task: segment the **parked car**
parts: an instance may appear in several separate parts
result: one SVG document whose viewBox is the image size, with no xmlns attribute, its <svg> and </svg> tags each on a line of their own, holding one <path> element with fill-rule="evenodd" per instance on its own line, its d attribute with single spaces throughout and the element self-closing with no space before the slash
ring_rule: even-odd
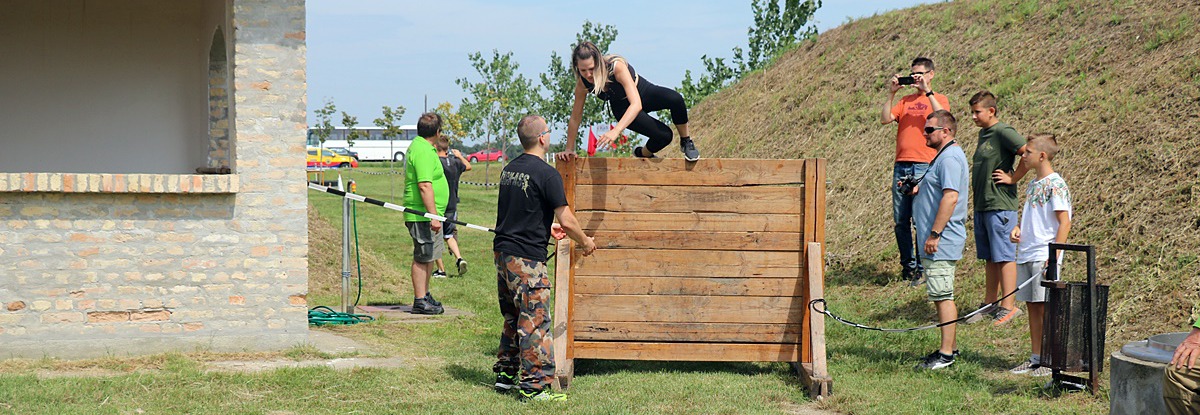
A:
<svg viewBox="0 0 1200 415">
<path fill-rule="evenodd" d="M 506 159 L 506 157 L 502 151 L 498 149 L 488 149 L 486 150 L 481 150 L 467 155 L 467 159 L 472 163 L 480 161 L 502 161 Z"/>
<path fill-rule="evenodd" d="M 327 168 L 331 167 L 346 168 L 352 167 L 356 168 L 359 164 L 357 160 L 350 156 L 338 154 L 328 148 L 324 149 L 309 147 L 307 150 L 307 167 L 312 168 Z"/>
<path fill-rule="evenodd" d="M 359 160 L 359 156 L 357 152 L 355 152 L 343 147 L 326 147 L 326 149 L 330 150 L 335 153 L 341 155 L 348 156 L 354 158 L 355 160 Z"/>
</svg>

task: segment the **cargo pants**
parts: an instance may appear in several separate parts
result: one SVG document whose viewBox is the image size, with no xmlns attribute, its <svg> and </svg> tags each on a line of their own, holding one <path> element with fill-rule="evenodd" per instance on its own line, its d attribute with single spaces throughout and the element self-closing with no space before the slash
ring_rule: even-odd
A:
<svg viewBox="0 0 1200 415">
<path fill-rule="evenodd" d="M 550 285 L 546 263 L 497 252 L 494 259 L 497 270 L 497 280 L 499 307 L 504 320 L 497 361 L 493 368 L 493 372 L 519 376 L 521 390 L 539 391 L 553 383 L 555 370 L 552 342 L 550 306 Z"/>
</svg>

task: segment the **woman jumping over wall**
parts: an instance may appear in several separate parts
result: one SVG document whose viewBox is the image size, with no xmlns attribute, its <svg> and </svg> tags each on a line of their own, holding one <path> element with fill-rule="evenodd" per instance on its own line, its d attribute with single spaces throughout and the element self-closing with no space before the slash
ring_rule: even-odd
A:
<svg viewBox="0 0 1200 415">
<path fill-rule="evenodd" d="M 609 145 L 617 139 L 625 128 L 649 137 L 645 147 L 636 147 L 633 154 L 638 157 L 649 158 L 672 142 L 673 132 L 667 125 L 651 117 L 648 112 L 670 109 L 672 120 L 680 134 L 680 145 L 685 159 L 690 162 L 698 161 L 700 155 L 688 133 L 688 121 L 687 108 L 682 96 L 674 90 L 655 85 L 642 77 L 620 55 L 603 55 L 593 43 L 585 41 L 576 46 L 572 54 L 572 68 L 577 80 L 574 93 L 575 97 L 571 115 L 568 121 L 568 146 L 573 148 L 582 116 L 586 95 L 590 92 L 608 103 L 612 114 L 617 120 L 616 125 L 597 140 L 599 145 Z"/>
</svg>

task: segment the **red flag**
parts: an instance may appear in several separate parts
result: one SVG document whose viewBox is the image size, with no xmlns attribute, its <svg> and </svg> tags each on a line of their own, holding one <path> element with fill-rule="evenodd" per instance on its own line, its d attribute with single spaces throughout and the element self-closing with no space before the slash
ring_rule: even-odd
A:
<svg viewBox="0 0 1200 415">
<path fill-rule="evenodd" d="M 589 135 L 587 153 L 590 156 L 594 156 L 596 152 L 597 142 L 597 138 L 594 133 L 593 129 L 589 126 Z"/>
</svg>

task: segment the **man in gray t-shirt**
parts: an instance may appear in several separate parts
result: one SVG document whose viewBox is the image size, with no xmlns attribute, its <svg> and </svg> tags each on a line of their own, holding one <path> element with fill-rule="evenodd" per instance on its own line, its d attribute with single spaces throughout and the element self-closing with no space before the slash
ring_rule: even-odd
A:
<svg viewBox="0 0 1200 415">
<path fill-rule="evenodd" d="M 953 289 L 956 261 L 961 259 L 966 237 L 965 230 L 965 220 L 967 215 L 968 177 L 968 166 L 965 154 L 954 140 L 957 126 L 954 116 L 947 111 L 939 110 L 927 116 L 924 132 L 927 145 L 939 151 L 920 182 L 913 204 L 913 218 L 917 234 L 917 241 L 924 241 L 921 251 L 921 261 L 925 270 L 927 290 L 930 300 L 935 303 L 939 321 L 943 323 L 957 319 L 957 310 L 954 302 Z M 953 365 L 957 352 L 955 337 L 955 323 L 941 327 L 941 343 L 939 348 L 924 358 L 916 369 L 939 369 Z"/>
</svg>

